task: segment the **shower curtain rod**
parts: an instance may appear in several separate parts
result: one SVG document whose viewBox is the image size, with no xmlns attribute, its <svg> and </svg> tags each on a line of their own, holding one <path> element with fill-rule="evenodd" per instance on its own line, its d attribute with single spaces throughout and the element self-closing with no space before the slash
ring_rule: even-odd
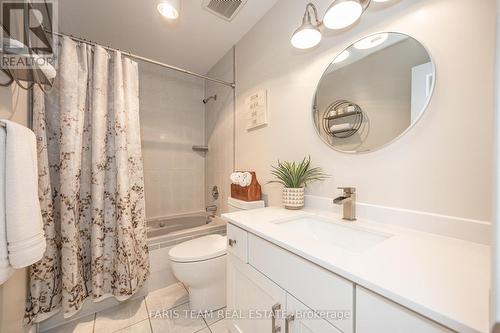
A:
<svg viewBox="0 0 500 333">
<path fill-rule="evenodd" d="M 228 82 L 200 74 L 184 69 L 170 65 L 148 58 L 144 57 L 125 51 L 107 46 L 100 45 L 100 44 L 86 39 L 62 33 L 50 31 L 45 32 L 56 35 L 62 37 L 68 37 L 76 41 L 92 45 L 97 45 L 101 46 L 105 49 L 112 51 L 117 51 L 122 53 L 127 56 L 138 60 L 156 65 L 172 70 L 196 77 L 228 86 L 234 89 L 236 84 Z"/>
</svg>

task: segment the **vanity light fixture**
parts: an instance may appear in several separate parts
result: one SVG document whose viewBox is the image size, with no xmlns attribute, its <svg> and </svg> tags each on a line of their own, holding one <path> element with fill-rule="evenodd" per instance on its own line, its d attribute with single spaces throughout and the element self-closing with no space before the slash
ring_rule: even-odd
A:
<svg viewBox="0 0 500 333">
<path fill-rule="evenodd" d="M 158 3 L 157 8 L 158 12 L 159 11 L 161 15 L 168 19 L 172 20 L 176 20 L 179 16 L 180 10 L 180 0 L 162 0 Z"/>
<path fill-rule="evenodd" d="M 354 24 L 368 7 L 372 1 L 377 2 L 387 2 L 391 0 L 334 0 L 327 9 L 322 22 L 319 20 L 316 8 L 314 4 L 310 3 L 306 4 L 306 10 L 303 19 L 302 25 L 296 30 L 292 36 L 291 42 L 294 47 L 301 49 L 306 49 L 317 45 L 322 40 L 322 34 L 319 28 L 323 25 L 329 29 L 342 29 Z M 314 16 L 314 23 L 312 22 L 311 13 L 311 9 Z"/>
<path fill-rule="evenodd" d="M 324 26 L 330 29 L 342 29 L 347 27 L 351 25 L 357 21 L 368 6 L 371 0 L 335 0 L 328 8 L 323 19 Z"/>
<path fill-rule="evenodd" d="M 306 4 L 306 10 L 303 17 L 302 25 L 296 30 L 292 36 L 291 41 L 292 45 L 296 48 L 301 49 L 307 49 L 315 46 L 322 40 L 322 35 L 319 29 L 321 22 L 319 21 L 317 12 L 316 7 L 311 3 Z M 315 23 L 313 24 L 311 16 L 311 9 L 314 16 Z"/>
<path fill-rule="evenodd" d="M 386 41 L 388 37 L 388 33 L 379 33 L 381 34 L 376 34 L 372 36 L 363 39 L 357 42 L 353 45 L 355 49 L 362 50 L 369 49 L 378 46 L 382 44 Z"/>
</svg>

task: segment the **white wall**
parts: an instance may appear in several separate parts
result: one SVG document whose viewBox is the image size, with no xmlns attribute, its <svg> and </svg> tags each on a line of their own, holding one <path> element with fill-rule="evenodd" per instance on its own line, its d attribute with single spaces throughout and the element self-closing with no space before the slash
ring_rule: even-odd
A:
<svg viewBox="0 0 500 333">
<path fill-rule="evenodd" d="M 495 0 L 406 0 L 389 2 L 392 6 L 382 9 L 380 4 L 373 4 L 353 28 L 343 32 L 328 32 L 318 48 L 306 51 L 294 50 L 290 44 L 290 36 L 300 23 L 307 0 L 281 0 L 271 10 L 238 44 L 236 57 L 237 81 L 236 169 L 256 170 L 262 185 L 269 179 L 270 165 L 280 159 L 298 160 L 310 154 L 315 165 L 322 167 L 333 176 L 331 180 L 307 189 L 310 194 L 332 197 L 337 194 L 336 186 L 357 186 L 359 202 L 411 209 L 481 220 L 491 220 L 493 125 L 495 18 Z M 411 35 L 428 48 L 436 64 L 437 78 L 434 95 L 427 111 L 417 125 L 399 141 L 382 150 L 370 154 L 351 155 L 335 152 L 320 140 L 312 125 L 311 105 L 316 86 L 322 73 L 334 56 L 353 41 L 376 31 L 399 31 Z M 244 99 L 260 87 L 268 90 L 269 126 L 248 132 L 245 127 Z M 272 205 L 280 204 L 282 190 L 276 185 L 264 185 L 263 189 Z M 317 0 L 319 13 L 323 13 L 331 0 Z"/>
<path fill-rule="evenodd" d="M 494 170 L 491 171 L 494 178 L 494 189 L 495 194 L 493 198 L 494 230 L 492 237 L 492 262 L 491 279 L 492 283 L 491 308 L 490 314 L 492 333 L 500 333 L 500 224 L 499 226 L 500 218 L 500 0 L 496 0 L 497 7 L 496 12 L 497 21 L 496 30 L 497 34 L 496 39 L 496 66 L 495 107 L 495 140 L 494 155 L 495 157 Z"/>
<path fill-rule="evenodd" d="M 204 187 L 205 159 L 203 154 L 192 151 L 192 145 L 203 145 L 205 141 L 204 132 L 204 84 L 202 80 L 147 64 L 141 63 L 139 69 L 140 91 L 140 112 L 145 185 L 146 207 L 147 218 L 161 217 L 204 210 Z"/>
</svg>

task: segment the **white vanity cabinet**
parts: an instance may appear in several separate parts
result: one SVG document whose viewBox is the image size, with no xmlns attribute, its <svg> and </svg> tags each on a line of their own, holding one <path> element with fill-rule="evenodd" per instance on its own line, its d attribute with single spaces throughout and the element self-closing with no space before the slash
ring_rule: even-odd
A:
<svg viewBox="0 0 500 333">
<path fill-rule="evenodd" d="M 228 223 L 228 240 L 234 240 L 228 248 L 227 285 L 227 307 L 235 315 L 230 318 L 232 333 L 422 333 L 448 333 L 452 331 L 428 319 L 362 287 L 266 240 Z M 298 316 L 308 313 L 320 314 L 316 316 Z M 273 311 L 279 314 L 273 319 L 270 315 Z M 268 314 L 260 319 L 255 318 L 263 315 L 264 310 Z M 243 318 L 238 317 L 240 311 Z"/>
<path fill-rule="evenodd" d="M 250 265 L 243 262 L 233 254 L 229 254 L 227 272 L 227 308 L 231 311 L 231 329 L 233 333 L 253 333 L 257 332 L 282 333 L 344 333 L 324 319 L 315 315 L 311 309 L 288 293 L 275 283 Z M 286 316 L 293 313 L 297 315 L 293 317 Z"/>
<path fill-rule="evenodd" d="M 312 320 L 306 320 L 298 317 L 289 323 L 289 333 L 305 332 L 316 333 L 353 333 L 353 321 L 352 316 L 354 287 L 352 283 L 273 244 L 228 223 L 228 240 L 233 244 L 228 246 L 227 285 L 227 306 L 230 311 L 241 312 L 243 318 L 232 317 L 233 333 L 276 332 L 286 333 L 285 324 L 285 313 L 293 309 L 321 311 L 337 311 L 348 314 L 341 320 L 337 320 L 332 316 L 319 317 Z M 274 311 L 281 311 L 273 322 L 272 316 L 267 315 L 262 319 L 255 319 L 265 311 L 271 313 Z M 245 243 L 246 248 L 236 247 Z"/>
<path fill-rule="evenodd" d="M 367 289 L 357 286 L 356 289 L 356 333 L 425 333 L 451 333 L 452 331 L 411 311 L 367 290 Z"/>
<path fill-rule="evenodd" d="M 316 265 L 261 238 L 249 233 L 248 238 L 248 263 L 295 297 L 308 307 L 316 311 L 331 311 L 337 313 L 348 313 L 337 320 L 331 316 L 325 319 L 344 333 L 353 333 L 353 304 L 354 286 L 351 282 Z"/>
<path fill-rule="evenodd" d="M 284 317 L 278 315 L 278 311 L 284 312 L 286 304 L 286 292 L 281 288 L 249 265 L 243 262 L 237 257 L 231 253 L 228 255 L 227 278 L 227 307 L 229 311 L 234 311 L 231 316 L 231 331 L 234 333 L 247 333 L 266 332 L 273 333 L 284 332 Z M 274 312 L 276 313 L 275 319 L 268 315 Z M 264 318 L 258 319 L 259 316 L 264 316 Z"/>
</svg>

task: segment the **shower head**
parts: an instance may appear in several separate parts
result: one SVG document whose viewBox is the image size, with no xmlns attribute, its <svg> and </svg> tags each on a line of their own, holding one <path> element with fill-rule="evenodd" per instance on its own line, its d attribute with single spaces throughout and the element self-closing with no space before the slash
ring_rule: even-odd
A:
<svg viewBox="0 0 500 333">
<path fill-rule="evenodd" d="M 213 95 L 207 98 L 203 99 L 203 103 L 206 104 L 212 99 L 215 101 L 217 100 L 217 95 L 215 95 L 217 94 Z"/>
</svg>

